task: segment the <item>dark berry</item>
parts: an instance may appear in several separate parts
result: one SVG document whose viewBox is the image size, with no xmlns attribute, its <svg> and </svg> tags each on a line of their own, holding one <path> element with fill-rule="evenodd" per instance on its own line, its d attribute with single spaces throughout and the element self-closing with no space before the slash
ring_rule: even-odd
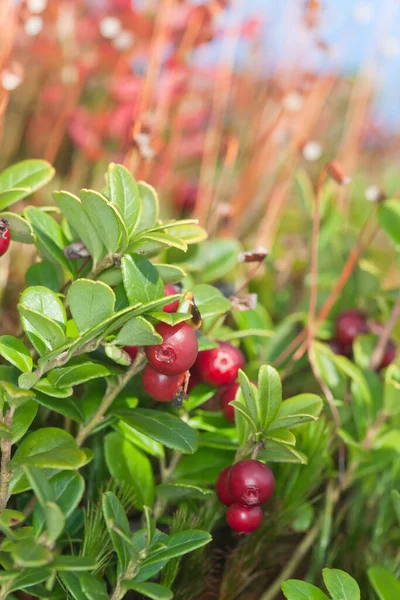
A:
<svg viewBox="0 0 400 600">
<path fill-rule="evenodd" d="M 123 349 L 130 357 L 133 363 L 137 355 L 139 348 L 138 346 L 124 346 Z"/>
<path fill-rule="evenodd" d="M 164 306 L 163 310 L 164 312 L 173 313 L 177 312 L 179 305 L 180 301 L 178 299 L 165 306 Z M 168 284 L 164 286 L 164 290 L 165 296 L 169 296 L 174 295 L 178 292 L 174 285 L 170 284 Z"/>
<path fill-rule="evenodd" d="M 231 401 L 235 400 L 236 393 L 239 388 L 240 387 L 238 383 L 233 383 L 224 389 L 220 391 L 219 397 L 221 409 L 228 422 L 235 423 L 235 411 L 234 407 L 229 404 Z"/>
<path fill-rule="evenodd" d="M 156 331 L 162 336 L 163 340 L 161 344 L 153 346 L 149 346 L 145 348 L 146 355 L 151 365 L 160 372 L 169 375 L 177 375 L 185 372 L 192 366 L 196 359 L 198 351 L 198 345 L 197 336 L 191 326 L 186 323 L 180 323 L 173 326 L 163 323 L 159 323 L 156 327 Z"/>
<path fill-rule="evenodd" d="M 6 252 L 7 251 L 10 244 L 10 239 L 11 239 L 9 223 L 6 219 L 1 218 L 0 221 L 0 256 L 3 256 Z"/>
<path fill-rule="evenodd" d="M 367 332 L 367 320 L 364 314 L 357 310 L 349 310 L 341 313 L 336 320 L 336 339 L 341 345 L 352 344 L 355 338 L 359 335 Z"/>
<path fill-rule="evenodd" d="M 256 530 L 261 525 L 263 516 L 262 509 L 258 506 L 245 506 L 239 503 L 235 503 L 230 505 L 227 511 L 226 517 L 228 525 L 236 532 L 242 534 L 248 534 Z"/>
<path fill-rule="evenodd" d="M 396 346 L 392 340 L 389 340 L 386 346 L 385 351 L 380 364 L 378 368 L 383 369 L 390 365 L 394 360 L 396 356 Z"/>
<path fill-rule="evenodd" d="M 258 460 L 250 459 L 242 460 L 233 465 L 231 469 L 228 481 L 229 490 L 236 501 L 249 506 L 256 506 L 264 503 L 270 498 L 274 491 L 275 485 L 275 479 L 271 470 L 264 464 Z"/>
<path fill-rule="evenodd" d="M 244 356 L 240 350 L 228 342 L 221 342 L 217 348 L 207 350 L 200 352 L 196 364 L 196 368 L 203 381 L 211 385 L 219 387 L 224 385 L 228 385 L 234 382 L 237 377 L 239 369 L 243 368 L 245 364 Z"/>
<path fill-rule="evenodd" d="M 228 506 L 234 503 L 234 499 L 229 490 L 227 486 L 227 479 L 230 473 L 231 467 L 227 467 L 220 472 L 216 482 L 216 492 L 219 499 L 222 503 Z"/>
<path fill-rule="evenodd" d="M 340 344 L 337 340 L 333 339 L 328 341 L 328 344 L 330 348 L 335 354 L 345 356 L 349 358 L 353 357 L 352 356 L 352 344 Z"/>
<path fill-rule="evenodd" d="M 175 375 L 173 376 L 165 375 L 152 368 L 150 365 L 147 364 L 142 374 L 142 383 L 145 390 L 151 397 L 160 402 L 167 402 L 172 400 L 181 389 L 184 382 L 184 374 Z"/>
</svg>

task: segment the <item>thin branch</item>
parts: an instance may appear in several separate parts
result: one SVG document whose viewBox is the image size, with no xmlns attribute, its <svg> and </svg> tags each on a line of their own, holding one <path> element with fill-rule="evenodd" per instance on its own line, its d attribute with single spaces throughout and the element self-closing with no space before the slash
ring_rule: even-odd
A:
<svg viewBox="0 0 400 600">
<path fill-rule="evenodd" d="M 6 508 L 9 497 L 9 484 L 11 479 L 12 473 L 8 468 L 8 464 L 10 460 L 12 443 L 11 439 L 3 439 L 0 443 L 1 454 L 0 473 L 0 510 Z M 15 407 L 10 406 L 7 411 L 4 420 L 4 424 L 9 428 L 11 427 L 12 421 L 15 411 Z"/>
<path fill-rule="evenodd" d="M 370 361 L 370 369 L 376 369 L 380 365 L 386 349 L 387 344 L 390 340 L 391 334 L 398 321 L 400 318 L 400 293 L 399 293 L 391 314 L 388 320 L 383 328 L 378 340 L 378 342 L 375 348 Z"/>
</svg>

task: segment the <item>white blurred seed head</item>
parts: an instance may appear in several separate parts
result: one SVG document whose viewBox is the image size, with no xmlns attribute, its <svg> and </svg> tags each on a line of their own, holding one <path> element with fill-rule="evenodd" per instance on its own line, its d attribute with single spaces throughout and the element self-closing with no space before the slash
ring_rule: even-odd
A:
<svg viewBox="0 0 400 600">
<path fill-rule="evenodd" d="M 111 39 L 115 38 L 120 34 L 121 30 L 121 23 L 119 19 L 115 17 L 110 16 L 104 18 L 100 23 L 100 32 L 103 37 L 107 39 Z"/>
<path fill-rule="evenodd" d="M 39 34 L 43 27 L 43 19 L 39 16 L 30 16 L 26 21 L 24 25 L 24 29 L 26 34 L 29 36 L 35 36 Z"/>
<path fill-rule="evenodd" d="M 303 102 L 303 97 L 300 93 L 296 92 L 289 92 L 283 99 L 283 105 L 285 109 L 289 112 L 298 112 L 303 106 L 304 100 Z"/>
<path fill-rule="evenodd" d="M 365 191 L 365 196 L 367 200 L 371 202 L 375 202 L 381 197 L 382 193 L 382 191 L 380 187 L 374 184 L 368 185 Z"/>
<path fill-rule="evenodd" d="M 134 34 L 130 31 L 126 30 L 122 30 L 119 34 L 114 40 L 113 44 L 115 48 L 119 51 L 123 51 L 127 50 L 133 46 L 134 40 Z"/>
<path fill-rule="evenodd" d="M 19 86 L 22 81 L 22 76 L 6 68 L 1 75 L 1 84 L 4 90 L 11 91 L 15 89 Z"/>
<path fill-rule="evenodd" d="M 319 142 L 313 141 L 309 141 L 303 146 L 302 151 L 303 156 L 305 160 L 313 162 L 319 160 L 322 154 L 322 148 Z"/>
<path fill-rule="evenodd" d="M 354 6 L 353 15 L 354 19 L 357 23 L 364 24 L 368 24 L 373 20 L 374 16 L 374 11 L 372 5 L 367 2 L 360 2 Z"/>
<path fill-rule="evenodd" d="M 47 0 L 27 0 L 27 5 L 28 9 L 31 13 L 38 14 L 42 13 L 46 8 L 47 6 Z"/>
</svg>

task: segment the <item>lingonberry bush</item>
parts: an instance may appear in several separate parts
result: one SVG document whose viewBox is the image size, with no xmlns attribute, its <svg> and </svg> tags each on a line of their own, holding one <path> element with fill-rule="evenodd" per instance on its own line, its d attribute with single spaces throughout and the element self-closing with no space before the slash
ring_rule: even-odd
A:
<svg viewBox="0 0 400 600">
<path fill-rule="evenodd" d="M 274 474 L 265 462 L 306 462 L 306 455 L 297 449 L 293 429 L 318 419 L 323 401 L 315 394 L 305 392 L 282 401 L 282 386 L 276 369 L 262 364 L 253 384 L 246 374 L 246 357 L 233 341 L 249 334 L 248 328 L 235 326 L 234 318 L 248 313 L 232 309 L 236 298 L 228 299 L 211 283 L 197 283 L 181 264 L 188 247 L 201 247 L 207 235 L 194 219 L 160 222 L 156 190 L 142 181 L 137 183 L 126 168 L 110 164 L 102 191 L 83 189 L 77 196 L 66 191 L 53 191 L 54 205 L 37 207 L 27 204 L 20 213 L 4 210 L 49 181 L 55 173 L 49 164 L 38 159 L 15 164 L 0 175 L 3 239 L 36 245 L 39 258 L 26 272 L 27 286 L 19 298 L 20 334 L 0 336 L 0 385 L 2 405 L 0 490 L 1 564 L 1 598 L 11 598 L 22 589 L 39 598 L 122 598 L 132 591 L 154 598 L 169 598 L 181 557 L 210 543 L 212 530 L 225 512 L 218 498 L 230 505 L 225 518 L 232 529 L 245 535 L 257 529 L 262 523 L 264 506 L 275 490 Z M 234 426 L 218 411 L 202 410 L 216 390 L 235 389 L 231 404 Z M 197 506 L 193 526 L 183 512 Z M 227 476 L 223 493 L 218 475 L 222 468 Z M 188 393 L 191 370 L 194 374 L 194 385 Z M 263 339 L 270 334 L 261 329 L 256 335 Z M 178 507 L 174 522 L 170 517 Z"/>
</svg>

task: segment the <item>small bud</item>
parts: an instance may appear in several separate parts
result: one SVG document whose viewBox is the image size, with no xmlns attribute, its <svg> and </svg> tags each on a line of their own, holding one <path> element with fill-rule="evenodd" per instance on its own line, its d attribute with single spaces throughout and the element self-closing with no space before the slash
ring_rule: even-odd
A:
<svg viewBox="0 0 400 600">
<path fill-rule="evenodd" d="M 328 173 L 333 180 L 340 185 L 348 185 L 351 181 L 351 177 L 345 174 L 340 164 L 336 161 L 331 161 L 333 162 L 328 163 L 326 168 Z"/>
<path fill-rule="evenodd" d="M 64 248 L 64 255 L 69 259 L 75 259 L 86 258 L 90 256 L 90 254 L 85 245 L 81 242 L 74 242 Z"/>
<path fill-rule="evenodd" d="M 127 352 L 116 346 L 112 345 L 104 345 L 105 354 L 112 360 L 116 363 L 123 366 L 130 366 L 132 362 L 130 357 Z"/>
<path fill-rule="evenodd" d="M 232 309 L 236 310 L 243 311 L 255 310 L 257 303 L 257 298 L 258 298 L 257 294 L 243 294 L 239 296 L 233 296 L 229 298 L 231 303 Z"/>
<path fill-rule="evenodd" d="M 322 154 L 322 147 L 318 142 L 314 141 L 306 142 L 302 148 L 302 152 L 303 156 L 307 161 L 312 162 L 319 160 Z"/>
<path fill-rule="evenodd" d="M 268 250 L 263 247 L 258 247 L 253 250 L 240 252 L 238 255 L 238 261 L 242 263 L 247 262 L 245 263 L 254 262 L 261 262 L 266 258 L 268 254 Z"/>
</svg>

